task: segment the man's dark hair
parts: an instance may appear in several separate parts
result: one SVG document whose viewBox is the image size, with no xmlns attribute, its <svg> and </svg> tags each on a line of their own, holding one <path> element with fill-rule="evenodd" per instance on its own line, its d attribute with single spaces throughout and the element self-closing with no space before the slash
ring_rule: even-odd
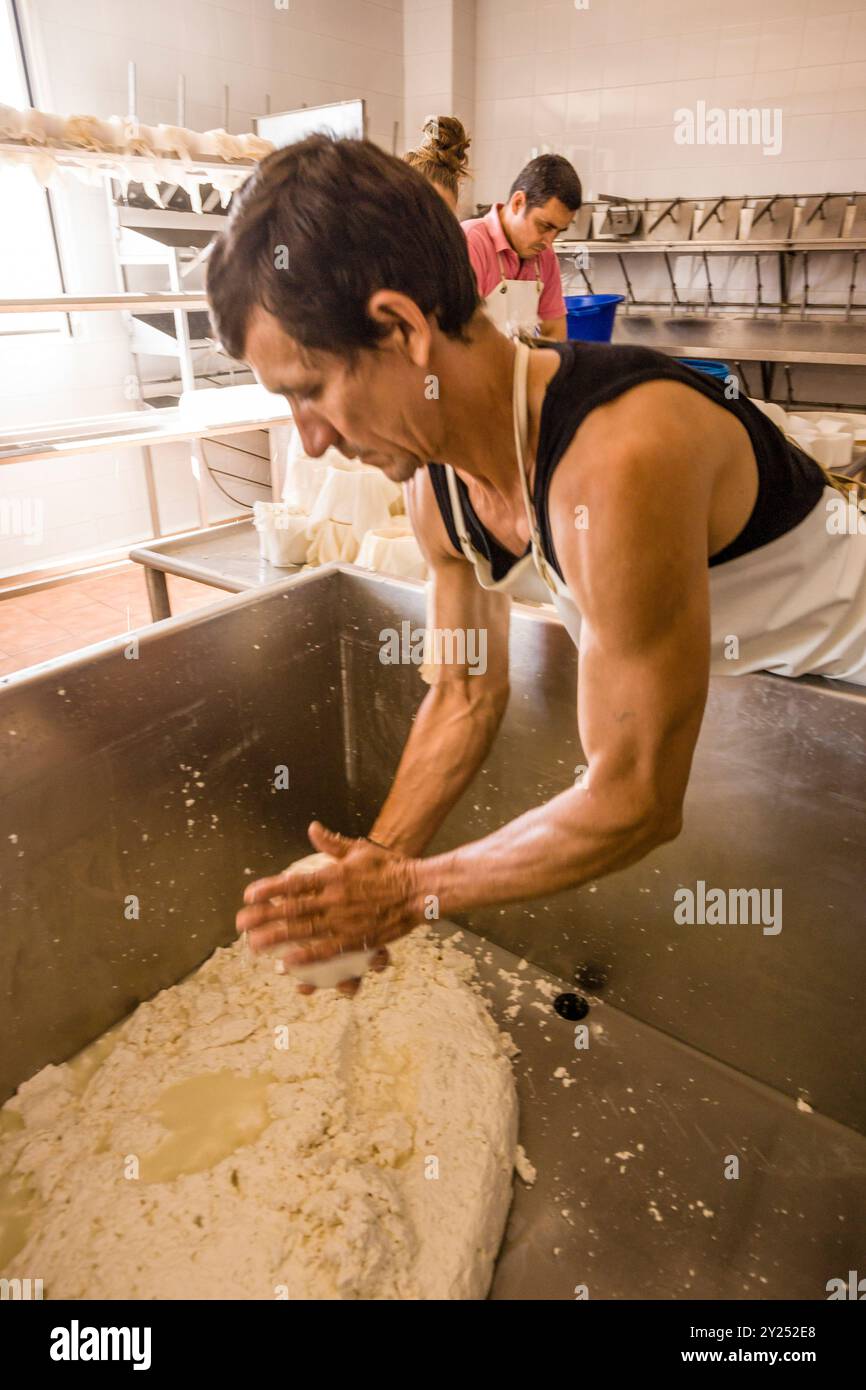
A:
<svg viewBox="0 0 866 1390">
<path fill-rule="evenodd" d="M 582 192 L 579 177 L 570 162 L 562 156 L 554 154 L 543 154 L 529 162 L 518 175 L 509 191 L 509 199 L 518 191 L 524 191 L 528 209 L 546 204 L 550 199 L 555 198 L 571 211 L 575 211 L 581 206 Z"/>
<path fill-rule="evenodd" d="M 235 195 L 226 230 L 219 235 L 208 260 L 207 290 L 215 332 L 226 352 L 242 360 L 251 310 L 259 305 L 276 317 L 283 330 L 306 349 L 324 349 L 353 359 L 358 349 L 373 347 L 388 331 L 369 317 L 366 304 L 378 289 L 396 290 L 410 296 L 425 315 L 433 314 L 445 335 L 460 337 L 479 303 L 462 227 L 432 186 L 412 167 L 368 141 L 339 139 L 317 134 L 268 155 Z"/>
</svg>

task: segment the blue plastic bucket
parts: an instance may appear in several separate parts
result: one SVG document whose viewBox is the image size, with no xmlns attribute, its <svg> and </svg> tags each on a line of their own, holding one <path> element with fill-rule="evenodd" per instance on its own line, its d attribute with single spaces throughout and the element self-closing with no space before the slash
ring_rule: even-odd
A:
<svg viewBox="0 0 866 1390">
<path fill-rule="evenodd" d="M 601 342 L 610 342 L 612 337 L 616 308 L 624 299 L 624 295 L 610 294 L 598 295 L 571 295 L 565 297 L 568 339 Z"/>
<path fill-rule="evenodd" d="M 726 380 L 733 374 L 730 365 L 720 360 L 704 359 L 676 359 L 681 364 L 721 380 Z"/>
</svg>

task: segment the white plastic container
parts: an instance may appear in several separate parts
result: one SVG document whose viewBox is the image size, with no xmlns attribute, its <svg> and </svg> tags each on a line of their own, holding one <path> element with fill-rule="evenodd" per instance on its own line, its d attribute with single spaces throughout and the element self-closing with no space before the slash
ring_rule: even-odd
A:
<svg viewBox="0 0 866 1390">
<path fill-rule="evenodd" d="M 853 439 L 850 434 L 842 432 L 826 433 L 819 430 L 816 434 L 810 451 L 815 459 L 824 467 L 832 471 L 843 470 L 850 466 L 853 458 Z"/>
<path fill-rule="evenodd" d="M 766 402 L 762 400 L 754 398 L 749 398 L 752 404 L 762 411 L 782 432 L 786 432 L 788 425 L 788 417 L 786 412 L 783 408 L 772 402 Z"/>
<path fill-rule="evenodd" d="M 285 502 L 273 503 L 256 501 L 253 510 L 253 523 L 258 533 L 261 557 L 276 567 L 292 567 L 306 563 L 310 540 L 308 529 L 309 517 L 298 509 Z"/>
<path fill-rule="evenodd" d="M 853 459 L 856 428 L 845 415 L 828 413 L 803 416 L 792 414 L 788 416 L 788 433 L 801 448 L 825 468 L 834 471 L 848 469 Z"/>
</svg>

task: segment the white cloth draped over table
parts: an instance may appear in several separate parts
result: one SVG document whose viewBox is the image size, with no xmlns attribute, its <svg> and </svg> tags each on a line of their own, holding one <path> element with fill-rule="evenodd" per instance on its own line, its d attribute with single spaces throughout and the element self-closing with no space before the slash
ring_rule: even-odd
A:
<svg viewBox="0 0 866 1390">
<path fill-rule="evenodd" d="M 284 502 L 308 514 L 309 564 L 319 564 L 333 561 L 354 562 L 364 537 L 370 530 L 388 526 L 394 516 L 403 513 L 402 489 L 376 468 L 345 457 L 335 448 L 330 448 L 317 458 L 312 458 L 305 453 L 299 432 L 294 428 L 288 444 L 285 475 L 281 495 Z"/>
<path fill-rule="evenodd" d="M 310 515 L 310 531 L 312 539 L 310 563 L 319 563 L 334 559 L 354 561 L 363 538 L 370 529 L 386 525 L 390 519 L 390 506 L 400 490 L 378 470 L 341 458 L 339 462 L 329 464 L 322 486 Z"/>
<path fill-rule="evenodd" d="M 388 524 L 369 530 L 364 537 L 355 563 L 360 567 L 381 573 L 409 579 L 425 580 L 427 576 L 427 566 L 408 518 L 404 516 L 392 519 Z"/>
<path fill-rule="evenodd" d="M 292 425 L 287 452 L 286 472 L 281 492 L 282 500 L 298 507 L 309 515 L 312 511 L 322 486 L 331 457 L 342 458 L 336 450 L 328 449 L 321 458 L 313 459 L 304 452 L 299 432 Z"/>
</svg>

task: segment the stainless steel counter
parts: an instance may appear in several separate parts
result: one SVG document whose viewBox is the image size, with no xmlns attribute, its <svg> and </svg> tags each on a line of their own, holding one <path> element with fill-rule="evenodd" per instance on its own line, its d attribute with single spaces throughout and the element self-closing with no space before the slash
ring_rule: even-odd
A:
<svg viewBox="0 0 866 1390">
<path fill-rule="evenodd" d="M 866 366 L 866 319 L 831 322 L 808 317 L 801 319 L 790 315 L 759 318 L 748 315 L 722 314 L 712 317 L 696 314 L 647 313 L 638 308 L 617 314 L 613 340 L 615 344 L 636 344 L 679 356 L 726 358 L 733 360 L 856 366 Z"/>
<path fill-rule="evenodd" d="M 274 566 L 260 556 L 258 535 L 251 521 L 245 519 L 167 540 L 134 547 L 128 557 L 144 567 L 152 615 L 155 622 L 171 616 L 166 576 L 170 574 L 186 578 L 232 593 L 236 593 L 278 582 L 300 571 L 298 566 L 287 568 Z"/>
</svg>

